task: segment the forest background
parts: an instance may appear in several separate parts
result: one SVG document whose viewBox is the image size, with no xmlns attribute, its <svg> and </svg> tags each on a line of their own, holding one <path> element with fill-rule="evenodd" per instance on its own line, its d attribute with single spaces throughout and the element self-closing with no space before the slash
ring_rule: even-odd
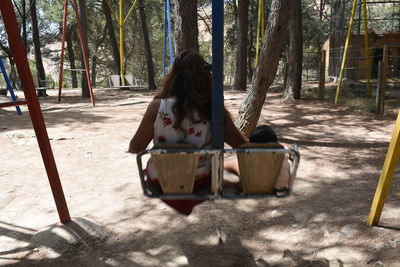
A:
<svg viewBox="0 0 400 267">
<path fill-rule="evenodd" d="M 226 0 L 225 5 L 224 84 L 236 90 L 259 90 L 255 77 L 269 77 L 262 99 L 272 82 L 282 83 L 285 89 L 283 97 L 287 99 L 299 99 L 301 95 L 301 83 L 305 80 L 317 80 L 322 46 L 330 36 L 345 36 L 351 11 L 352 1 L 338 0 L 297 0 L 293 1 L 281 0 L 264 1 L 250 0 Z M 156 89 L 162 82 L 164 71 L 164 50 L 165 2 L 157 0 L 123 0 L 122 16 L 127 16 L 124 28 L 125 72 L 145 81 L 149 89 Z M 51 0 L 13 0 L 17 12 L 22 34 L 29 57 L 32 72 L 39 82 L 51 79 L 58 83 L 63 15 L 63 1 Z M 117 20 L 120 2 L 115 0 L 77 0 L 85 36 L 91 70 L 91 79 L 94 87 L 108 87 L 110 74 L 120 74 L 119 43 L 120 38 Z M 211 63 L 211 43 L 212 21 L 211 8 L 212 0 L 171 0 L 171 22 L 173 26 L 173 49 L 175 54 L 185 48 L 197 50 Z M 373 5 L 368 5 L 369 31 L 378 32 L 400 31 L 400 5 L 378 3 Z M 73 9 L 69 6 L 69 17 L 66 32 L 66 68 L 75 69 L 84 68 L 78 34 L 78 29 Z M 10 75 L 14 86 L 18 89 L 19 83 L 4 27 L 0 24 L 0 56 L 7 59 L 6 64 L 11 70 Z M 65 72 L 65 87 L 82 88 L 82 96 L 89 97 L 86 78 L 81 72 Z M 353 33 L 359 33 L 364 31 L 362 20 L 361 0 L 358 3 Z M 258 10 L 261 1 L 263 5 L 264 26 L 260 25 Z M 261 42 L 258 28 L 265 29 L 264 52 Z M 270 70 L 263 69 L 261 62 L 268 62 Z M 255 73 L 258 60 L 260 72 Z M 0 80 L 0 87 L 5 87 L 4 81 Z M 257 41 L 261 51 L 257 54 Z M 284 26 L 282 31 L 277 30 L 279 26 Z M 242 130 L 249 127 L 239 125 Z M 268 51 L 267 43 L 271 44 Z"/>
</svg>

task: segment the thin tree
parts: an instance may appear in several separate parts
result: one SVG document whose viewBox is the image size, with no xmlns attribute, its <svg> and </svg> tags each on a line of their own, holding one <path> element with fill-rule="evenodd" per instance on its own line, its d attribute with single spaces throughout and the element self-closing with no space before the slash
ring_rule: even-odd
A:
<svg viewBox="0 0 400 267">
<path fill-rule="evenodd" d="M 79 10 L 81 21 L 81 25 L 83 29 L 83 35 L 85 36 L 80 36 L 80 38 L 83 38 L 83 44 L 87 53 L 87 57 L 89 60 L 90 54 L 88 44 L 88 32 L 87 27 L 88 29 L 87 16 L 86 9 L 85 0 L 79 0 Z M 90 96 L 87 79 L 86 76 L 85 72 L 82 72 L 81 82 L 82 90 L 82 97 L 87 98 L 91 97 Z M 82 50 L 81 68 L 85 70 L 84 57 L 83 52 Z"/>
<path fill-rule="evenodd" d="M 283 96 L 284 100 L 296 99 L 300 99 L 302 76 L 303 43 L 302 24 L 302 15 L 301 0 L 291 0 L 292 7 L 289 22 L 289 44 L 288 62 L 286 79 L 285 88 Z"/>
<path fill-rule="evenodd" d="M 175 18 L 174 23 L 174 34 L 175 52 L 176 54 L 184 50 L 188 50 L 199 51 L 198 33 L 197 14 L 197 0 L 175 0 L 174 5 L 175 8 L 174 11 Z"/>
<path fill-rule="evenodd" d="M 102 31 L 102 34 L 96 39 L 94 43 L 92 56 L 91 61 L 92 61 L 91 68 L 91 76 L 92 86 L 95 87 L 96 87 L 96 77 L 97 71 L 96 73 L 97 64 L 99 56 L 98 54 L 98 50 L 100 46 L 104 41 L 106 39 L 107 31 L 107 26 L 105 25 Z"/>
<path fill-rule="evenodd" d="M 115 67 L 118 74 L 120 73 L 120 55 L 114 27 L 113 25 L 113 21 L 111 12 L 107 4 L 106 5 L 106 0 L 103 0 L 102 5 L 105 16 L 108 33 L 112 49 L 112 54 L 114 62 Z"/>
<path fill-rule="evenodd" d="M 46 87 L 46 76 L 45 71 L 42 60 L 41 49 L 40 35 L 38 23 L 37 11 L 36 0 L 30 0 L 29 2 L 31 9 L 30 7 L 30 12 L 32 24 L 32 37 L 34 46 L 35 62 L 37 73 L 37 78 L 39 87 Z M 47 96 L 46 90 L 37 90 L 37 95 L 43 97 Z"/>
<path fill-rule="evenodd" d="M 68 55 L 71 70 L 72 69 L 76 69 L 76 63 L 74 51 L 74 38 L 75 40 L 77 39 L 76 32 L 76 24 L 71 24 L 67 29 L 66 36 L 66 40 Z M 74 70 L 70 72 L 71 78 L 72 88 L 78 88 L 78 85 L 77 74 Z"/>
<path fill-rule="evenodd" d="M 240 0 L 238 3 L 238 44 L 236 54 L 236 65 L 234 87 L 235 90 L 246 90 L 247 74 L 247 57 L 248 35 L 248 27 L 249 23 L 248 19 L 249 5 L 249 0 Z"/>
<path fill-rule="evenodd" d="M 154 90 L 157 88 L 156 85 L 154 77 L 154 68 L 151 49 L 150 41 L 147 24 L 146 15 L 144 8 L 143 0 L 139 0 L 139 12 L 141 23 L 143 35 L 144 44 L 145 52 L 147 67 L 148 81 L 148 85 L 150 90 Z"/>
<path fill-rule="evenodd" d="M 288 19 L 291 7 L 290 2 L 293 0 L 273 0 L 271 6 L 271 13 L 270 13 L 268 26 L 266 30 L 266 37 L 263 42 L 260 54 L 259 62 L 254 74 L 251 86 L 241 104 L 239 110 L 239 115 L 236 121 L 236 125 L 244 134 L 248 135 L 256 126 L 261 113 L 262 107 L 265 101 L 267 92 L 275 77 L 285 39 L 285 33 L 288 27 Z"/>
</svg>

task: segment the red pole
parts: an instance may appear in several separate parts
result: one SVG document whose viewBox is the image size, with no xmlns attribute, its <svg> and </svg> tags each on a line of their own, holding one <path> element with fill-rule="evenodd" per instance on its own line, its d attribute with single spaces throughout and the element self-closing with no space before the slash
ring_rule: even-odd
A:
<svg viewBox="0 0 400 267">
<path fill-rule="evenodd" d="M 64 0 L 64 9 L 63 24 L 62 37 L 61 52 L 60 65 L 59 84 L 58 101 L 61 101 L 61 95 L 63 79 L 63 73 L 64 67 L 63 69 L 64 59 L 64 54 L 66 35 L 67 20 L 68 14 L 68 10 L 67 12 L 68 6 L 68 1 L 70 0 Z"/>
<path fill-rule="evenodd" d="M 28 102 L 28 107 L 31 119 L 47 174 L 57 209 L 60 220 L 63 224 L 71 221 L 71 220 L 56 166 L 45 124 L 38 99 L 35 92 L 35 88 L 34 84 L 28 63 L 24 46 L 20 35 L 16 17 L 14 11 L 11 0 L 1 0 L 0 11 L 3 17 L 3 21 L 8 35 L 9 44 L 12 48 L 12 52 L 17 68 L 23 89 L 25 97 Z"/>
<path fill-rule="evenodd" d="M 85 38 L 85 37 L 81 23 L 79 12 L 77 6 L 77 0 L 73 0 L 74 2 L 74 8 L 76 15 L 77 22 L 79 31 L 81 49 L 82 49 L 83 56 L 85 68 L 86 76 L 89 89 L 90 99 L 91 97 L 91 102 L 94 107 L 95 104 L 93 90 L 90 75 L 89 64 L 87 56 L 87 52 L 86 47 L 84 42 Z"/>
</svg>

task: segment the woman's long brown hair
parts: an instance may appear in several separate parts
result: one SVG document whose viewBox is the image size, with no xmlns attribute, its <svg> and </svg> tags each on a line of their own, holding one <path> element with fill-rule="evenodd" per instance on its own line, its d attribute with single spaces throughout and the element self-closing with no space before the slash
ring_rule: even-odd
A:
<svg viewBox="0 0 400 267">
<path fill-rule="evenodd" d="M 210 66 L 197 52 L 185 50 L 180 53 L 175 59 L 171 69 L 164 79 L 163 88 L 157 95 L 155 98 L 168 98 L 173 97 L 177 100 L 173 108 L 176 119 L 174 126 L 176 128 L 182 129 L 181 123 L 186 116 L 191 122 L 197 123 L 203 120 L 211 120 L 212 85 L 212 78 Z M 199 116 L 197 120 L 194 116 L 196 110 Z"/>
</svg>

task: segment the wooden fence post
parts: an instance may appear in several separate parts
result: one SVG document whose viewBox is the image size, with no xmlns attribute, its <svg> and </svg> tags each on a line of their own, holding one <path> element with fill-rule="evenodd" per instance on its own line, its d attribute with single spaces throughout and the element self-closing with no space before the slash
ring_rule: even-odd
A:
<svg viewBox="0 0 400 267">
<path fill-rule="evenodd" d="M 383 75 L 384 77 L 383 70 L 383 65 L 384 67 L 383 61 L 379 61 L 378 66 L 378 80 L 377 84 L 376 101 L 376 114 L 382 114 L 382 106 L 383 88 Z"/>
<path fill-rule="evenodd" d="M 325 97 L 325 79 L 326 61 L 326 50 L 322 50 L 321 53 L 320 61 L 319 78 L 318 98 L 321 101 L 323 101 Z"/>
</svg>

